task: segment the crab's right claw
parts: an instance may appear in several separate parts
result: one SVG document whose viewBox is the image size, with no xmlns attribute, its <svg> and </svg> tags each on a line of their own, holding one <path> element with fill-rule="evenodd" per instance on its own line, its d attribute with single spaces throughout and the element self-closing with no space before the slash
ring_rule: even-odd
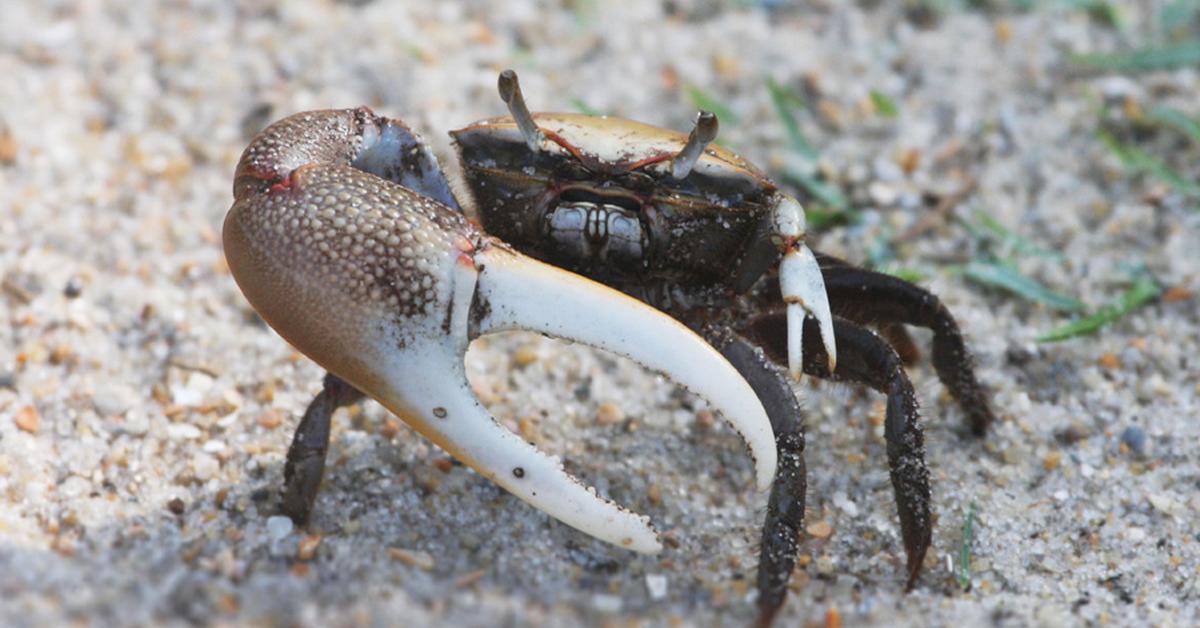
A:
<svg viewBox="0 0 1200 628">
<path fill-rule="evenodd" d="M 836 345 L 834 337 L 832 316 L 821 270 L 811 250 L 804 244 L 805 222 L 803 210 L 798 202 L 788 197 L 783 197 L 775 207 L 774 228 L 784 253 L 779 269 L 780 290 L 786 306 L 788 369 L 793 378 L 798 379 L 802 371 L 803 349 L 803 321 L 806 316 L 812 316 L 818 323 L 822 340 L 827 357 L 828 372 L 832 374 L 836 368 Z"/>
<path fill-rule="evenodd" d="M 659 540 L 647 520 L 603 499 L 566 473 L 560 464 L 497 423 L 471 392 L 462 360 L 471 337 L 503 329 L 527 329 L 600 347 L 632 358 L 706 397 L 744 437 L 755 459 L 758 489 L 769 488 L 776 466 L 776 449 L 771 425 L 756 395 L 731 365 L 704 341 L 668 316 L 614 290 L 521 255 L 481 233 L 454 210 L 424 195 L 344 164 L 311 164 L 298 167 L 281 180 L 243 186 L 226 220 L 224 238 L 229 268 L 251 304 L 284 338 L 335 375 L 374 398 L 455 457 L 539 509 L 584 532 L 626 548 L 646 552 L 659 550 Z"/>
</svg>

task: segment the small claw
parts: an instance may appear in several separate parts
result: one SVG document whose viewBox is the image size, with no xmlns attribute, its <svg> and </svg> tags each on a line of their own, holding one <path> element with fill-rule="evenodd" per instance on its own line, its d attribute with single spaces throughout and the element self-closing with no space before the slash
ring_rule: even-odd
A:
<svg viewBox="0 0 1200 628">
<path fill-rule="evenodd" d="M 289 174 L 292 185 L 280 190 L 243 185 L 224 225 L 224 243 L 231 272 L 254 308 L 284 338 L 336 376 L 375 399 L 443 449 L 536 508 L 598 538 L 635 551 L 654 552 L 662 547 L 648 520 L 600 497 L 566 472 L 558 460 L 545 455 L 497 422 L 471 392 L 462 361 L 471 337 L 505 329 L 526 329 L 586 343 L 631 357 L 705 396 L 744 436 L 755 458 L 758 488 L 768 488 L 776 470 L 776 450 L 769 419 L 751 388 L 716 350 L 668 316 L 607 287 L 515 253 L 503 244 L 482 234 L 459 213 L 436 200 L 342 163 L 308 164 Z"/>
<path fill-rule="evenodd" d="M 810 315 L 818 322 L 822 340 L 827 356 L 828 373 L 835 372 L 837 359 L 831 311 L 825 289 L 822 272 L 811 250 L 803 244 L 804 226 L 804 216 L 800 204 L 789 198 L 779 203 L 776 208 L 775 228 L 785 249 L 779 268 L 779 277 L 781 293 L 786 306 L 788 362 L 789 371 L 794 379 L 799 379 L 802 372 L 803 362 L 802 342 L 803 338 L 803 322 L 806 315 Z"/>
</svg>

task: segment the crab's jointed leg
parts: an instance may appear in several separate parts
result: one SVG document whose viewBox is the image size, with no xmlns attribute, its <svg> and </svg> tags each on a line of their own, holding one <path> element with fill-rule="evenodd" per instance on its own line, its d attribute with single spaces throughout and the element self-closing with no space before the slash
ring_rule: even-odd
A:
<svg viewBox="0 0 1200 628">
<path fill-rule="evenodd" d="M 264 131 L 242 156 L 235 203 L 225 221 L 224 240 L 230 269 L 251 304 L 278 333 L 350 387 L 371 396 L 452 455 L 537 508 L 593 536 L 636 551 L 653 552 L 661 546 L 647 520 L 601 498 L 565 472 L 560 462 L 543 454 L 496 422 L 471 392 L 462 360 L 471 339 L 480 334 L 506 329 L 527 329 L 604 348 L 656 369 L 708 399 L 744 437 L 755 459 L 758 489 L 767 490 L 776 470 L 776 449 L 771 424 L 753 390 L 715 349 L 670 317 L 612 289 L 526 257 L 482 233 L 456 210 L 432 197 L 360 169 L 363 147 L 378 145 L 363 137 L 363 112 L 302 113 L 304 125 L 289 118 Z M 280 160 L 303 161 L 286 151 L 299 147 L 324 159 L 281 169 Z M 415 176 L 418 185 L 430 185 L 429 174 L 400 173 L 396 177 Z M 392 159 L 367 160 L 390 165 Z"/>
<path fill-rule="evenodd" d="M 336 409 L 358 402 L 364 395 L 332 374 L 326 374 L 322 390 L 309 404 L 294 435 L 288 451 L 284 472 L 284 486 L 281 511 L 298 525 L 305 525 L 309 520 L 323 474 L 330 436 L 331 418 Z"/>
<path fill-rule="evenodd" d="M 915 325 L 933 330 L 932 362 L 938 376 L 963 410 L 969 428 L 975 436 L 982 436 L 995 420 L 988 395 L 976 376 L 972 358 L 958 325 L 950 311 L 936 295 L 921 287 L 890 275 L 855 267 L 837 258 L 818 252 L 816 256 L 822 272 L 826 289 L 832 300 L 835 314 L 862 324 L 881 325 L 885 335 L 891 327 L 903 334 L 903 325 Z"/>
<path fill-rule="evenodd" d="M 803 368 L 806 374 L 820 378 L 864 384 L 887 396 L 884 430 L 891 478 L 900 521 L 901 533 L 907 556 L 908 588 L 914 587 L 931 540 L 932 526 L 929 473 L 925 461 L 923 433 L 917 399 L 899 356 L 889 345 L 871 331 L 844 319 L 836 318 L 833 326 L 844 352 L 836 371 L 828 371 L 828 357 L 821 346 L 810 344 L 804 355 Z M 790 333 L 784 312 L 772 312 L 756 318 L 741 332 L 774 359 L 781 361 L 786 359 L 785 339 Z M 807 321 L 803 332 L 811 340 L 821 333 L 816 323 Z"/>
<path fill-rule="evenodd" d="M 769 496 L 760 544 L 757 585 L 759 614 L 756 626 L 769 626 L 783 603 L 799 550 L 804 520 L 806 500 L 806 467 L 804 458 L 805 436 L 801 409 L 787 373 L 751 340 L 731 329 L 711 326 L 705 329 L 705 336 L 734 366 L 752 387 L 764 405 L 775 431 L 778 456 L 778 472 Z"/>
</svg>

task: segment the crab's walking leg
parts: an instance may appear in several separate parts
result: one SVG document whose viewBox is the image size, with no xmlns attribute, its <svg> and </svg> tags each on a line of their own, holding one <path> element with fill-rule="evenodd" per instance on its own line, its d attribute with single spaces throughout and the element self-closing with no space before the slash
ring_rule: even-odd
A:
<svg viewBox="0 0 1200 628">
<path fill-rule="evenodd" d="M 281 513 L 292 519 L 297 526 L 307 525 L 323 474 L 330 436 L 332 414 L 338 409 L 352 404 L 363 398 L 363 393 L 328 372 L 324 379 L 322 391 L 316 395 L 306 410 L 297 428 L 288 452 L 284 472 L 285 483 L 281 508 Z"/>
<path fill-rule="evenodd" d="M 985 391 L 976 378 L 971 357 L 958 326 L 951 313 L 934 294 L 911 283 L 892 276 L 854 267 L 836 258 L 818 253 L 817 259 L 821 267 L 826 289 L 834 314 L 861 324 L 905 324 L 928 328 L 934 332 L 932 362 L 940 379 L 947 387 L 965 413 L 971 432 L 982 436 L 994 419 Z"/>
<path fill-rule="evenodd" d="M 801 409 L 785 371 L 764 354 L 763 350 L 745 338 L 726 328 L 711 327 L 705 330 L 705 336 L 729 361 L 747 381 L 763 404 L 775 432 L 778 457 L 778 468 L 769 498 L 761 540 L 757 582 L 759 615 L 756 626 L 769 626 L 783 603 L 798 549 L 805 512 L 806 492 L 806 470 L 804 456 L 805 437 Z"/>
<path fill-rule="evenodd" d="M 891 478 L 897 504 L 903 540 L 907 556 L 907 588 L 914 586 L 930 543 L 932 528 L 929 474 L 925 461 L 923 436 L 917 400 L 899 357 L 887 343 L 870 331 L 845 319 L 834 318 L 834 332 L 838 340 L 839 356 L 836 372 L 829 372 L 824 348 L 818 343 L 819 327 L 812 321 L 805 321 L 805 337 L 804 373 L 831 380 L 865 384 L 886 395 L 885 437 Z M 786 359 L 784 348 L 787 329 L 783 313 L 771 313 L 755 319 L 744 333 L 762 346 L 773 359 L 781 363 Z"/>
<path fill-rule="evenodd" d="M 906 366 L 916 365 L 920 357 L 920 351 L 911 335 L 903 324 L 889 324 L 878 325 L 877 329 L 879 333 L 897 352 Z"/>
</svg>

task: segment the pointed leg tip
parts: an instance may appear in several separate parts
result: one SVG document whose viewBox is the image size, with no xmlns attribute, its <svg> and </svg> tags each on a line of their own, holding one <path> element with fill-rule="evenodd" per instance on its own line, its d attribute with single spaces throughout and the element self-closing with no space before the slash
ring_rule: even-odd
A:
<svg viewBox="0 0 1200 628">
<path fill-rule="evenodd" d="M 925 555 L 929 545 L 927 544 L 915 552 L 910 554 L 906 565 L 908 573 L 905 588 L 905 593 L 909 593 L 914 590 L 922 572 Z"/>
<path fill-rule="evenodd" d="M 911 571 L 906 583 L 905 589 L 905 593 L 911 593 L 914 589 L 919 578 L 920 574 L 920 567 L 918 566 L 915 570 Z"/>
<path fill-rule="evenodd" d="M 783 599 L 766 603 L 760 603 L 758 606 L 758 612 L 753 625 L 756 628 L 769 628 L 773 625 L 782 605 Z"/>
<path fill-rule="evenodd" d="M 968 413 L 968 421 L 972 436 L 979 438 L 985 437 L 989 428 L 996 420 L 994 415 L 991 411 L 990 407 L 984 406 L 983 409 Z"/>
</svg>

